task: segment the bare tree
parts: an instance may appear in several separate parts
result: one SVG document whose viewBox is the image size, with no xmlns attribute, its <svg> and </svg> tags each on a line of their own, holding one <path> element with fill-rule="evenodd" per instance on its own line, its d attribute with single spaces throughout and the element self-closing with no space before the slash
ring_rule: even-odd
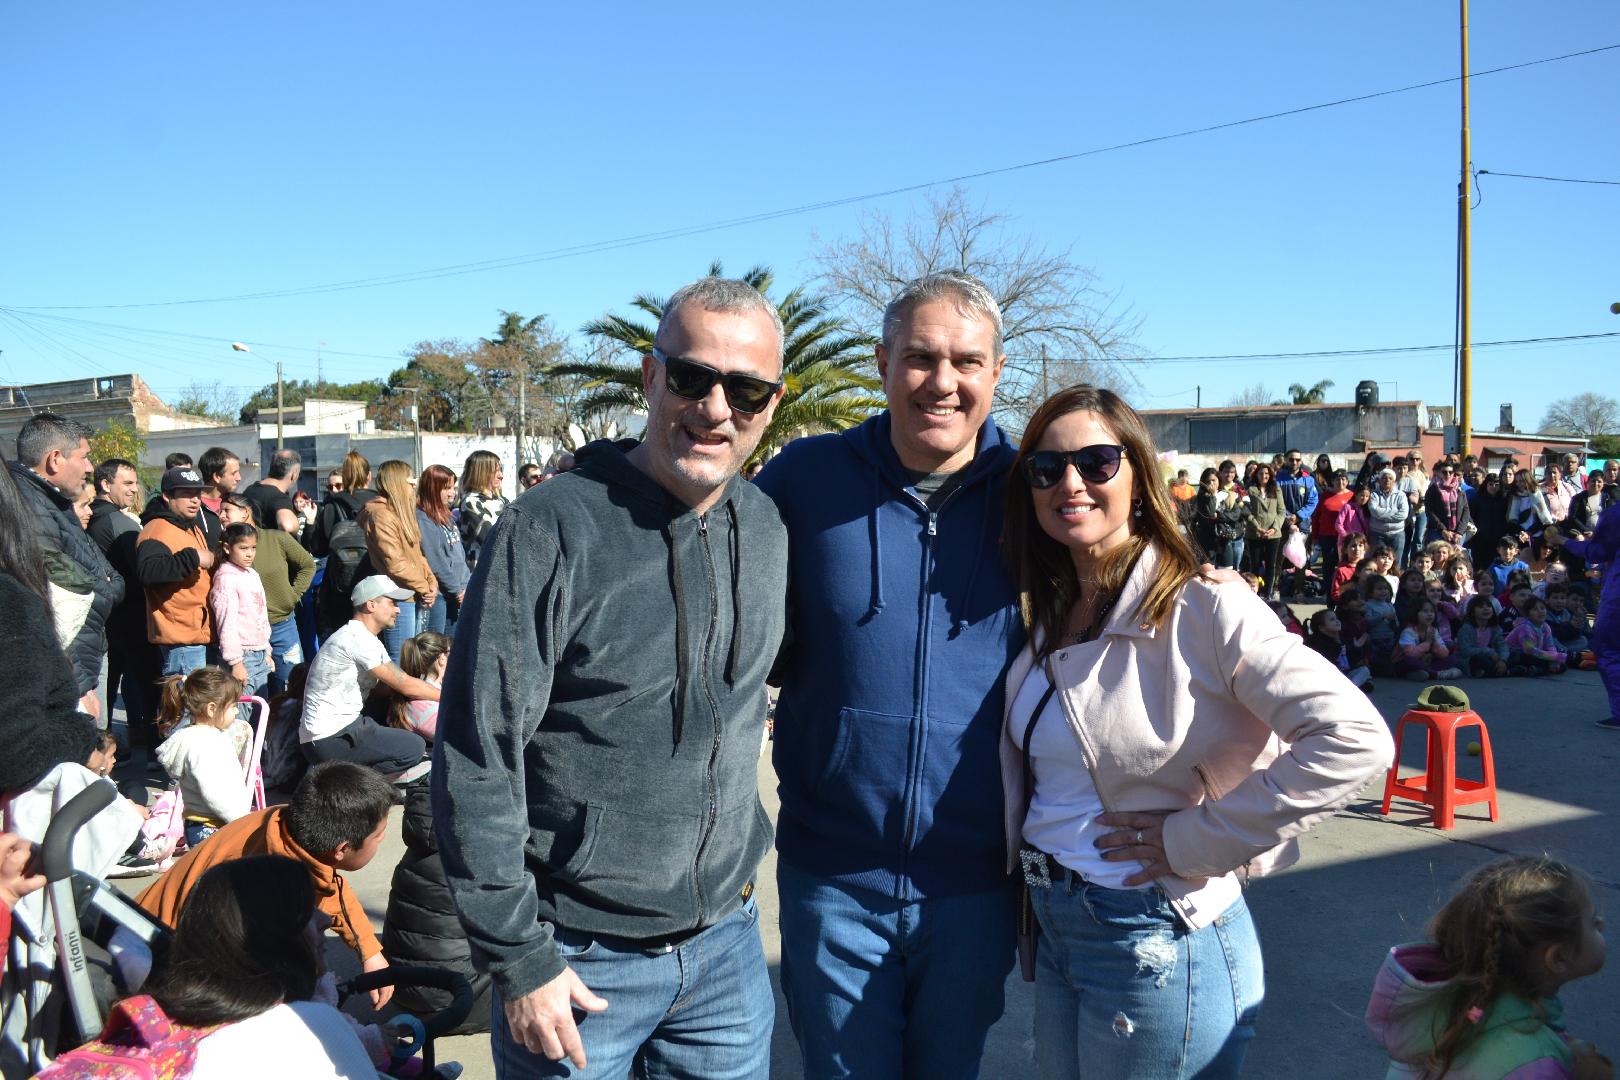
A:
<svg viewBox="0 0 1620 1080">
<path fill-rule="evenodd" d="M 1262 382 L 1258 382 L 1233 395 L 1227 402 L 1227 406 L 1260 406 L 1273 404 L 1273 397 L 1271 393 Z"/>
<path fill-rule="evenodd" d="M 1566 398 L 1555 400 L 1548 406 L 1540 430 L 1578 435 L 1590 441 L 1594 436 L 1614 433 L 1620 430 L 1620 404 L 1613 398 L 1588 391 Z"/>
<path fill-rule="evenodd" d="M 1031 237 L 1010 234 L 1006 217 L 970 203 L 966 192 L 959 187 L 930 200 L 928 209 L 897 225 L 884 213 L 864 215 L 859 235 L 821 245 L 815 255 L 825 289 L 855 326 L 880 335 L 882 312 L 890 300 L 910 279 L 944 269 L 962 269 L 983 280 L 1001 304 L 1008 364 L 996 393 L 996 409 L 1011 426 L 1018 428 L 1053 389 L 1084 381 L 1126 390 L 1137 383 L 1128 362 L 1142 357 L 1133 339 L 1141 320 L 1117 308 L 1117 296 L 1103 291 L 1095 271 L 1072 260 L 1070 249 L 1050 250 Z"/>
<path fill-rule="evenodd" d="M 225 424 L 236 423 L 243 401 L 243 395 L 235 388 L 218 381 L 209 383 L 193 381 L 170 406 L 177 412 L 189 415 L 200 416 Z"/>
</svg>

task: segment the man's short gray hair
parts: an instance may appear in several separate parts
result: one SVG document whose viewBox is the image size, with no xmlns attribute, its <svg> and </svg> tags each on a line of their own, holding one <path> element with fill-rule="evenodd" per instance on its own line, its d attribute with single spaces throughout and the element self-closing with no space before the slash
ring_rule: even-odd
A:
<svg viewBox="0 0 1620 1080">
<path fill-rule="evenodd" d="M 88 440 L 92 433 L 85 425 L 73 419 L 49 412 L 34 414 L 23 426 L 17 437 L 16 446 L 17 460 L 26 467 L 35 468 L 42 466 L 47 456 L 54 451 L 70 454 L 77 450 L 81 440 Z"/>
<path fill-rule="evenodd" d="M 680 288 L 666 302 L 655 337 L 655 344 L 663 337 L 665 329 L 683 306 L 695 304 L 705 311 L 738 314 L 762 312 L 770 318 L 777 337 L 776 355 L 780 365 L 784 355 L 785 331 L 780 315 L 775 306 L 757 289 L 746 281 L 709 276 L 698 280 Z"/>
<path fill-rule="evenodd" d="M 289 449 L 284 449 L 273 452 L 268 475 L 270 479 L 286 479 L 301 463 L 301 457 L 296 451 Z"/>
<path fill-rule="evenodd" d="M 989 321 L 994 332 L 993 352 L 998 358 L 1002 353 L 1003 318 L 999 304 L 988 287 L 976 277 L 962 270 L 945 270 L 924 275 L 909 282 L 890 302 L 884 312 L 882 334 L 885 349 L 889 349 L 901 323 L 915 306 L 940 299 L 952 301 L 962 313 L 979 315 Z"/>
</svg>

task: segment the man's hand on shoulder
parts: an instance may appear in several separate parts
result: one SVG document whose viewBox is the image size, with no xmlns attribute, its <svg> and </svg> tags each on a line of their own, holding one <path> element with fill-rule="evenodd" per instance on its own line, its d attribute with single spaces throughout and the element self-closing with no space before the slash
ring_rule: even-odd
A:
<svg viewBox="0 0 1620 1080">
<path fill-rule="evenodd" d="M 589 1013 L 604 1012 L 609 1003 L 590 991 L 572 968 L 565 967 L 561 974 L 524 996 L 511 1000 L 503 1000 L 503 1010 L 513 1038 L 531 1051 L 556 1062 L 568 1057 L 576 1069 L 585 1069 L 587 1062 L 585 1052 L 573 1014 L 575 1006 Z"/>
</svg>

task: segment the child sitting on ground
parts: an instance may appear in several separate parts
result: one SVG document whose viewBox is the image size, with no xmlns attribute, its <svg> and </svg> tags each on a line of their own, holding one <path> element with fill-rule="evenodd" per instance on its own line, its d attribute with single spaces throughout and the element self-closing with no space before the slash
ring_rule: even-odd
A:
<svg viewBox="0 0 1620 1080">
<path fill-rule="evenodd" d="M 173 675 L 161 682 L 158 728 L 165 737 L 155 755 L 179 788 L 184 807 L 186 844 L 195 848 L 221 827 L 247 814 L 252 804 L 242 761 L 244 743 L 252 738 L 251 731 L 238 716 L 237 705 L 242 683 L 221 668 L 204 666 L 184 678 Z"/>
<path fill-rule="evenodd" d="M 1416 682 L 1455 678 L 1461 675 L 1461 670 L 1449 665 L 1450 651 L 1440 640 L 1435 626 L 1436 612 L 1433 604 L 1425 597 L 1414 605 L 1398 639 L 1395 667 L 1397 673 Z"/>
<path fill-rule="evenodd" d="M 1515 571 L 1529 572 L 1529 565 L 1518 558 L 1519 546 L 1517 539 L 1511 535 L 1502 537 L 1497 544 L 1497 558 L 1488 569 L 1494 583 L 1493 592 L 1499 595 L 1506 592 L 1509 584 L 1509 575 Z"/>
<path fill-rule="evenodd" d="M 1507 635 L 1507 643 L 1510 653 L 1510 668 L 1517 669 L 1517 673 L 1534 675 L 1563 673 L 1568 657 L 1559 648 L 1547 619 L 1547 602 L 1528 594 L 1523 609 L 1523 617 L 1517 620 Z"/>
<path fill-rule="evenodd" d="M 426 631 L 406 641 L 401 647 L 400 666 L 405 673 L 436 687 L 441 686 L 449 656 L 451 641 L 446 635 L 432 631 Z M 430 748 L 434 740 L 439 706 L 438 700 L 408 699 L 390 690 L 389 722 L 395 727 L 415 732 L 423 738 Z"/>
<path fill-rule="evenodd" d="M 1423 572 L 1410 567 L 1399 575 L 1396 596 L 1396 605 L 1397 617 L 1403 626 L 1410 622 L 1412 613 L 1417 603 L 1427 598 L 1426 584 Z"/>
<path fill-rule="evenodd" d="M 1590 643 L 1585 631 L 1584 622 L 1577 623 L 1569 609 L 1569 602 L 1574 594 L 1567 584 L 1554 584 L 1548 588 L 1545 599 L 1548 611 L 1548 622 L 1560 650 L 1567 654 L 1570 666 L 1579 666 L 1585 669 L 1589 663 L 1593 663 L 1589 655 Z"/>
<path fill-rule="evenodd" d="M 1330 584 L 1329 600 L 1336 603 L 1345 588 L 1350 586 L 1357 577 L 1360 567 L 1367 554 L 1367 541 L 1365 535 L 1358 533 L 1350 533 L 1339 538 L 1339 561 Z"/>
<path fill-rule="evenodd" d="M 1492 598 L 1476 594 L 1466 605 L 1464 622 L 1458 632 L 1455 659 L 1472 677 L 1501 677 L 1509 674 L 1508 662 L 1509 656 L 1505 633 L 1498 623 Z"/>
<path fill-rule="evenodd" d="M 1472 564 L 1466 556 L 1459 555 L 1446 562 L 1442 577 L 1442 584 L 1447 600 L 1460 611 L 1465 610 L 1468 602 L 1476 593 Z"/>
<path fill-rule="evenodd" d="M 1408 565 L 1408 570 L 1417 570 L 1425 576 L 1435 571 L 1436 564 L 1432 555 L 1427 549 L 1421 549 L 1413 553 Z"/>
<path fill-rule="evenodd" d="M 1307 645 L 1334 663 L 1350 680 L 1352 684 L 1370 693 L 1373 687 L 1370 669 L 1363 665 L 1352 666 L 1349 659 L 1348 649 L 1342 638 L 1343 624 L 1333 609 L 1324 608 L 1314 613 L 1309 620 L 1309 633 L 1306 638 Z"/>
<path fill-rule="evenodd" d="M 1430 575 L 1425 584 L 1425 596 L 1434 605 L 1436 612 L 1436 628 L 1441 641 L 1449 650 L 1454 648 L 1455 631 L 1461 620 L 1461 613 L 1445 597 L 1442 585 L 1437 577 Z"/>
<path fill-rule="evenodd" d="M 1491 862 L 1473 874 L 1429 924 L 1432 941 L 1392 947 L 1378 973 L 1365 1016 L 1366 1025 L 1392 1058 L 1391 1076 L 1451 1077 L 1457 1080 L 1499 1080 L 1506 1077 L 1613 1077 L 1613 1066 L 1596 1048 L 1566 1035 L 1558 992 L 1568 982 L 1596 973 L 1604 964 L 1603 924 L 1589 879 L 1578 869 L 1547 856 L 1511 855 Z"/>
<path fill-rule="evenodd" d="M 1386 579 L 1390 587 L 1392 596 L 1398 592 L 1399 582 L 1394 566 L 1394 550 L 1386 545 L 1380 545 L 1370 551 L 1370 557 L 1375 560 L 1378 574 Z"/>
<path fill-rule="evenodd" d="M 1386 577 L 1377 573 L 1367 576 L 1364 609 L 1367 626 L 1370 665 L 1374 675 L 1386 675 L 1395 673 L 1393 655 L 1400 629 L 1396 614 L 1391 587 Z"/>
<path fill-rule="evenodd" d="M 1267 607 L 1277 616 L 1279 620 L 1288 631 L 1302 638 L 1306 635 L 1303 627 L 1293 613 L 1288 604 L 1280 600 L 1271 600 L 1266 602 Z"/>
<path fill-rule="evenodd" d="M 1354 589 L 1346 589 L 1334 610 L 1341 624 L 1340 637 L 1346 648 L 1347 659 L 1351 667 L 1366 666 L 1371 669 L 1369 627 L 1365 615 L 1364 601 Z"/>
<path fill-rule="evenodd" d="M 306 868 L 314 884 L 319 909 L 332 919 L 332 928 L 360 958 L 363 971 L 375 971 L 387 966 L 378 940 L 354 888 L 345 888 L 341 872 L 357 872 L 371 861 L 385 837 L 389 810 L 394 802 L 394 785 L 370 769 L 348 762 L 329 761 L 311 767 L 287 804 L 249 813 L 214 833 L 209 842 L 191 850 L 137 897 L 136 904 L 168 926 L 174 926 L 190 889 L 213 865 L 248 855 L 271 854 L 293 858 Z M 387 989 L 372 994 L 373 1004 L 380 1008 L 390 995 Z"/>
<path fill-rule="evenodd" d="M 1506 594 L 1498 619 L 1505 632 L 1511 633 L 1514 627 L 1524 616 L 1529 602 L 1535 598 L 1529 580 L 1521 580 L 1511 584 Z"/>
</svg>

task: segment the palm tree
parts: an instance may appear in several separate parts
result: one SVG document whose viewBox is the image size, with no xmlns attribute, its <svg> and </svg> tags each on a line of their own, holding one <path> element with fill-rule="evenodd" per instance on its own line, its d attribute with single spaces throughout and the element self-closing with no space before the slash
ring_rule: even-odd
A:
<svg viewBox="0 0 1620 1080">
<path fill-rule="evenodd" d="M 848 429 L 885 407 L 880 382 L 871 368 L 875 337 L 852 331 L 846 321 L 829 314 L 830 300 L 799 287 L 789 292 L 776 306 L 784 328 L 783 395 L 748 465 L 767 459 L 784 444 L 803 435 Z M 579 407 L 585 417 L 618 410 L 646 412 L 639 357 L 651 351 L 657 323 L 664 313 L 666 298 L 641 293 L 630 304 L 651 322 L 610 313 L 585 325 L 581 331 L 598 345 L 598 356 L 636 358 L 635 364 L 608 360 L 556 364 L 546 370 L 549 376 L 587 378 L 590 391 Z M 767 296 L 775 276 L 769 267 L 756 266 L 740 277 Z M 709 267 L 710 276 L 723 276 L 722 266 L 717 261 Z"/>
<path fill-rule="evenodd" d="M 1333 380 L 1322 380 L 1307 388 L 1302 384 L 1290 384 L 1288 391 L 1291 400 L 1279 400 L 1273 404 L 1311 405 L 1322 404 L 1326 401 L 1326 391 L 1334 385 Z"/>
</svg>

